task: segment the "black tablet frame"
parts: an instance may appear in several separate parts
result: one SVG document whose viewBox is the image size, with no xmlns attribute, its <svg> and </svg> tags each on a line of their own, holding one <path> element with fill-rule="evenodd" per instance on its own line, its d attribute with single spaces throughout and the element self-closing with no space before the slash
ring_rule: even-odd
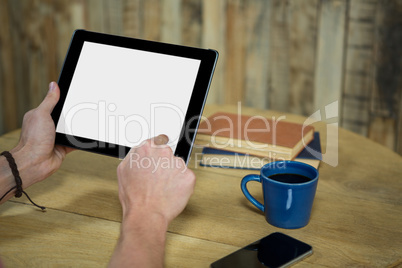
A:
<svg viewBox="0 0 402 268">
<path fill-rule="evenodd" d="M 61 95 L 59 100 L 52 113 L 52 117 L 56 126 L 57 126 L 78 61 L 83 45 L 85 41 L 102 44 L 153 52 L 182 57 L 201 60 L 199 69 L 181 132 L 180 138 L 175 151 L 175 155 L 181 157 L 187 164 L 190 156 L 195 136 L 205 103 L 216 64 L 218 56 L 218 52 L 211 49 L 203 49 L 171 44 L 100 33 L 83 30 L 76 30 L 73 35 L 70 44 L 58 81 Z M 131 148 L 119 145 L 70 135 L 56 132 L 56 136 L 55 143 L 66 146 L 79 149 L 120 158 L 124 158 Z"/>
</svg>

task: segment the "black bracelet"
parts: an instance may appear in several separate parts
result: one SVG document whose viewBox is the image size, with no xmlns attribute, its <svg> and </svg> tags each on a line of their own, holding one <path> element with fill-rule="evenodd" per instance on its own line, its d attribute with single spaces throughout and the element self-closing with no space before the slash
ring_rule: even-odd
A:
<svg viewBox="0 0 402 268">
<path fill-rule="evenodd" d="M 22 185 L 22 181 L 16 164 L 14 159 L 11 153 L 7 151 L 3 151 L 0 155 L 5 157 L 6 158 L 8 162 L 16 183 L 16 186 L 13 187 L 3 195 L 0 199 L 0 201 L 8 194 L 13 190 L 16 189 L 15 196 L 17 198 L 19 198 L 24 194 L 32 204 L 41 209 L 43 210 L 47 209 L 45 207 L 37 205 L 36 203 L 31 200 L 31 199 L 25 191 L 23 191 Z"/>
</svg>

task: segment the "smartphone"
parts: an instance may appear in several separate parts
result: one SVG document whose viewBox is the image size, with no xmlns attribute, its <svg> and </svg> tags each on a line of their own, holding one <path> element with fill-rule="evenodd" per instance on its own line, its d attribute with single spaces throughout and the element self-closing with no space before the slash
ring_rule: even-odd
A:
<svg viewBox="0 0 402 268">
<path fill-rule="evenodd" d="M 277 232 L 269 235 L 253 243 L 222 258 L 211 264 L 211 268 L 227 268 L 225 267 L 237 268 L 248 267 L 246 268 L 284 267 L 288 267 L 313 253 L 312 246 L 282 233 Z"/>
</svg>

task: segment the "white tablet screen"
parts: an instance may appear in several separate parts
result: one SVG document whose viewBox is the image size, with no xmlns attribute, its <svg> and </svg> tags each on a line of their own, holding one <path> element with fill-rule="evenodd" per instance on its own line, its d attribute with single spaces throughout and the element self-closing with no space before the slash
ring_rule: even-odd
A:
<svg viewBox="0 0 402 268">
<path fill-rule="evenodd" d="M 149 138 L 165 133 L 169 138 L 169 146 L 175 151 L 179 138 L 200 64 L 200 60 L 162 54 L 95 43 L 85 41 L 71 83 L 56 130 L 57 132 L 130 147 L 134 146 Z"/>
</svg>

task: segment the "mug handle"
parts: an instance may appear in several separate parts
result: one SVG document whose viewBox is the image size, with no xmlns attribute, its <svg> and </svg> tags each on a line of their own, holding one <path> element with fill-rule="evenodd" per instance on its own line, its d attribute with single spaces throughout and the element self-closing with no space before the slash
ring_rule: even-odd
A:
<svg viewBox="0 0 402 268">
<path fill-rule="evenodd" d="M 246 198 L 255 206 L 263 212 L 264 212 L 264 206 L 253 197 L 249 192 L 247 188 L 247 183 L 251 181 L 255 181 L 261 183 L 260 175 L 254 174 L 249 174 L 251 175 L 247 175 L 242 179 L 241 184 L 241 189 Z"/>
</svg>

